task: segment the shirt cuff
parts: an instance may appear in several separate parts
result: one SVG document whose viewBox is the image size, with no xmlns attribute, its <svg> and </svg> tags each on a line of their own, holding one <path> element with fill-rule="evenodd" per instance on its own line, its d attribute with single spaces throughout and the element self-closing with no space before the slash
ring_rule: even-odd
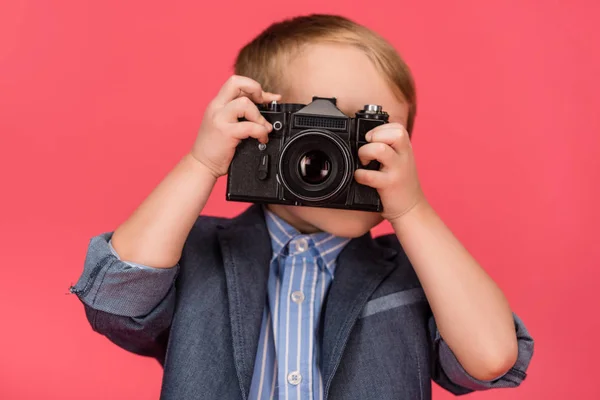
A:
<svg viewBox="0 0 600 400">
<path fill-rule="evenodd" d="M 518 343 L 518 356 L 515 365 L 503 375 L 492 380 L 486 381 L 480 380 L 473 377 L 465 370 L 457 359 L 452 351 L 441 337 L 436 327 L 435 332 L 434 343 L 438 351 L 438 360 L 442 369 L 449 379 L 456 385 L 472 390 L 483 390 L 497 388 L 507 388 L 519 386 L 526 377 L 526 371 L 533 355 L 534 342 L 523 323 L 518 316 L 514 315 L 514 319 Z"/>
<path fill-rule="evenodd" d="M 122 260 L 112 245 L 112 239 L 109 239 L 108 244 L 111 252 L 117 259 L 130 266 L 135 268 L 146 269 L 157 269 L 155 268 L 136 263 Z"/>
<path fill-rule="evenodd" d="M 173 285 L 179 270 L 178 264 L 171 268 L 154 268 L 120 260 L 110 242 L 113 233 L 105 233 L 91 239 L 88 249 L 84 266 L 84 270 L 77 283 L 70 288 L 71 293 L 76 294 L 82 302 L 94 309 L 117 315 L 129 317 L 141 317 L 150 313 L 165 297 Z"/>
</svg>

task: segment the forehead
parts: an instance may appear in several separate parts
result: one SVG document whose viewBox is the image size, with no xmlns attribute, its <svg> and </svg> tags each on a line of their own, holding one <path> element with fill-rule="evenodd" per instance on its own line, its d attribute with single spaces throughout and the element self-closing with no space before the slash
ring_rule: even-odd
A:
<svg viewBox="0 0 600 400">
<path fill-rule="evenodd" d="M 312 44 L 305 47 L 300 53 L 293 57 L 285 68 L 286 92 L 282 102 L 310 103 L 313 96 L 326 97 L 335 97 L 339 108 L 347 115 L 352 116 L 366 104 L 379 104 L 390 114 L 390 121 L 406 124 L 408 113 L 408 105 L 396 96 L 382 74 L 368 57 L 359 49 L 349 44 Z"/>
</svg>

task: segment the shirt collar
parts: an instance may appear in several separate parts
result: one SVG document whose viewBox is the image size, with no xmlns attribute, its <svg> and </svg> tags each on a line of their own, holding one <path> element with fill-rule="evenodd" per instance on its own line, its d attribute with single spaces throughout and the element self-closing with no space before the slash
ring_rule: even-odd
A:
<svg viewBox="0 0 600 400">
<path fill-rule="evenodd" d="M 304 240 L 309 249 L 313 250 L 314 255 L 320 257 L 325 266 L 333 275 L 335 264 L 337 257 L 350 239 L 338 236 L 325 232 L 321 232 L 310 234 L 302 234 L 289 224 L 270 211 L 266 207 L 264 208 L 266 223 L 271 239 L 272 249 L 274 256 L 297 254 L 296 248 L 296 244 Z"/>
</svg>

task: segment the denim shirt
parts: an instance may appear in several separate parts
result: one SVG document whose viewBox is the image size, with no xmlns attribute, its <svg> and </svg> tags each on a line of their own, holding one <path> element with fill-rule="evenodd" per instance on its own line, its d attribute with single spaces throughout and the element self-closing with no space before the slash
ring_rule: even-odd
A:
<svg viewBox="0 0 600 400">
<path fill-rule="evenodd" d="M 291 234 L 289 241 L 273 246 L 274 236 L 269 227 L 269 216 L 257 205 L 234 219 L 200 217 L 190 232 L 178 265 L 166 269 L 148 268 L 122 262 L 110 249 L 110 232 L 91 239 L 82 276 L 70 290 L 83 302 L 87 317 L 93 329 L 128 351 L 156 358 L 164 367 L 161 400 L 270 398 L 271 389 L 282 398 L 309 398 L 312 390 L 314 398 L 335 399 L 431 399 L 431 379 L 453 394 L 464 394 L 477 390 L 516 387 L 524 380 L 533 351 L 533 341 L 519 317 L 514 317 L 519 349 L 517 362 L 506 374 L 491 381 L 478 381 L 465 371 L 440 335 L 416 275 L 395 236 L 387 235 L 374 239 L 368 234 L 345 243 L 337 237 L 340 252 L 336 262 L 328 261 L 326 252 L 336 246 L 326 247 L 323 238 Z M 290 241 L 294 249 L 303 250 L 300 254 L 290 254 Z M 330 280 L 314 280 L 309 272 Z M 322 295 L 316 288 L 320 283 L 325 289 Z M 275 361 L 283 362 L 284 368 L 275 367 Z M 310 305 L 314 285 L 315 289 L 314 304 Z M 280 319 L 274 325 L 272 315 Z"/>
</svg>

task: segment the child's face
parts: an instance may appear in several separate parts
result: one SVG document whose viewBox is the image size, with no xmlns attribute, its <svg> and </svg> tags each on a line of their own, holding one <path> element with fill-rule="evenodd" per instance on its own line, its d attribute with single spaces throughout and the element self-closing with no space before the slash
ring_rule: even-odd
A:
<svg viewBox="0 0 600 400">
<path fill-rule="evenodd" d="M 379 104 L 390 114 L 390 122 L 398 122 L 406 126 L 408 113 L 408 105 L 398 100 L 380 72 L 362 51 L 349 45 L 325 44 L 314 44 L 309 46 L 299 55 L 293 58 L 285 73 L 290 79 L 288 89 L 280 102 L 309 104 L 314 96 L 336 98 L 338 107 L 347 115 L 352 116 L 366 104 Z M 382 218 L 379 213 L 319 208 L 270 205 L 269 208 L 298 229 L 306 233 L 322 231 L 345 237 L 359 237 L 381 222 Z"/>
</svg>

